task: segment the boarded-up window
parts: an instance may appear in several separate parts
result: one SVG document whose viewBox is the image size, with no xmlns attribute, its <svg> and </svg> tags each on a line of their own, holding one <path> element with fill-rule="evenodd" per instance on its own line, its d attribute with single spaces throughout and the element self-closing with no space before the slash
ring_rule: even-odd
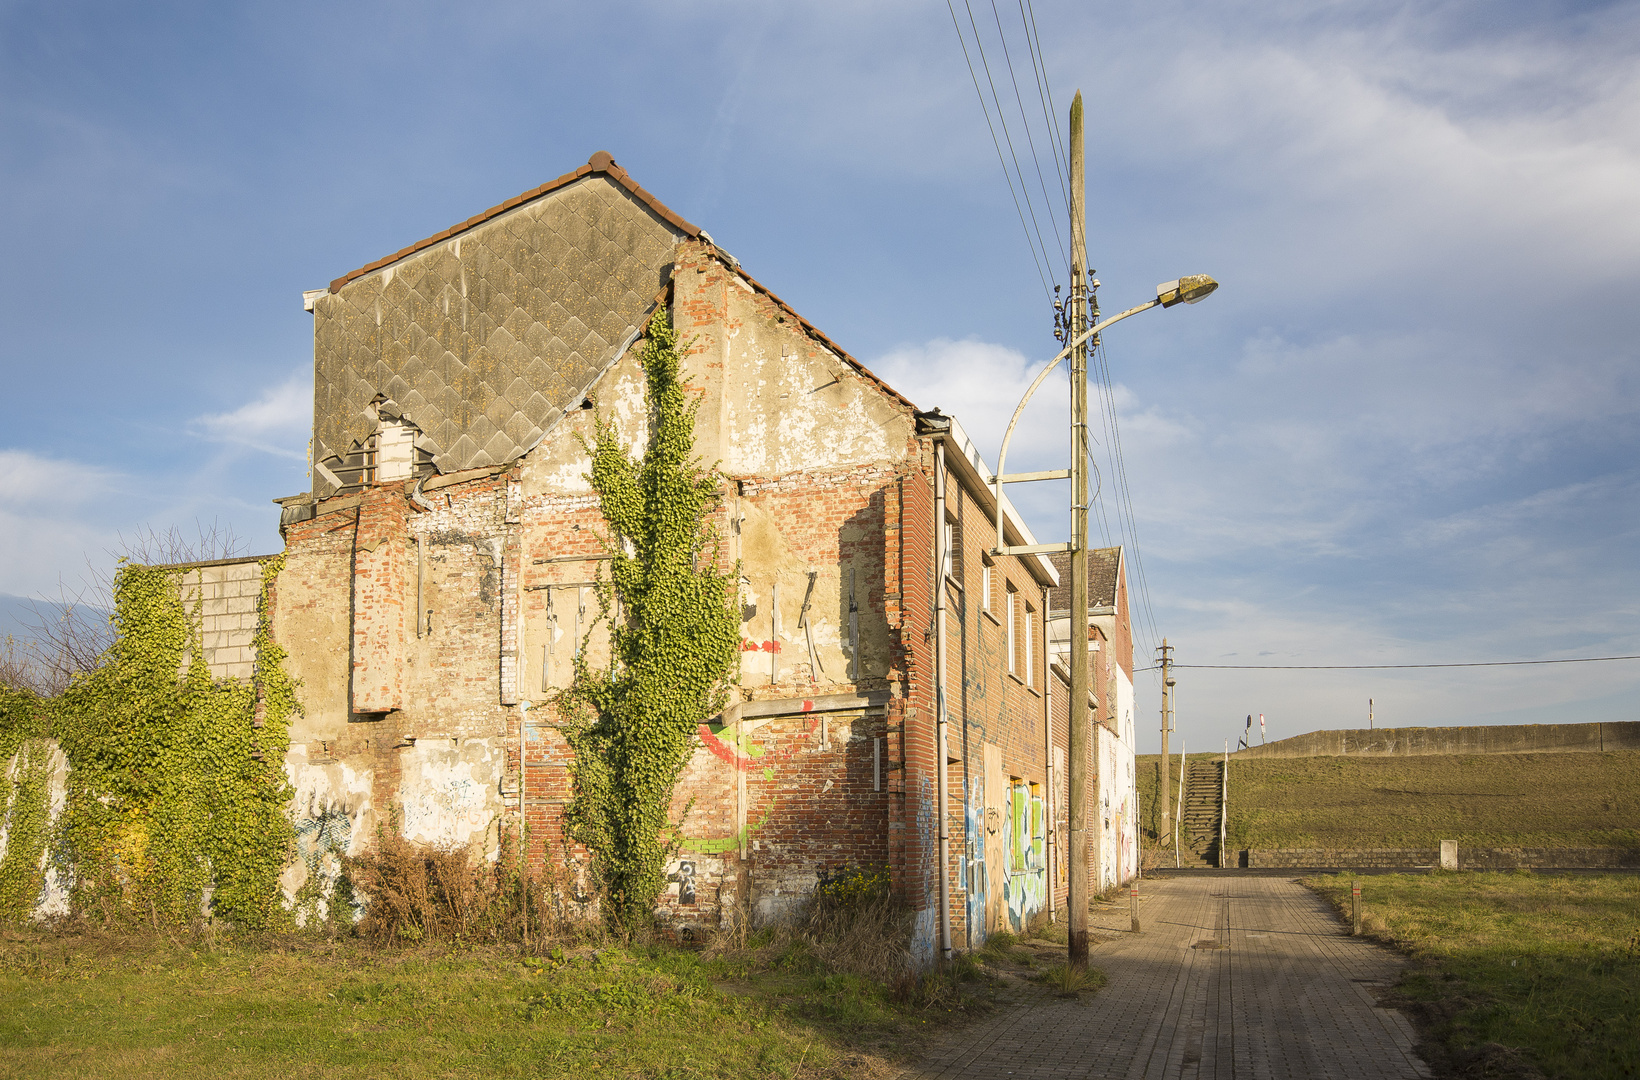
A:
<svg viewBox="0 0 1640 1080">
<path fill-rule="evenodd" d="M 1016 777 L 1011 779 L 1011 831 L 1010 870 L 1019 871 L 1028 869 L 1027 854 L 1031 846 L 1031 824 L 1029 791 L 1024 781 Z"/>
<path fill-rule="evenodd" d="M 1046 868 L 1046 837 L 1047 829 L 1046 808 L 1042 784 L 1033 783 L 1029 785 L 1030 791 L 1030 812 L 1031 858 L 1029 864 L 1031 869 L 1040 870 Z"/>
</svg>

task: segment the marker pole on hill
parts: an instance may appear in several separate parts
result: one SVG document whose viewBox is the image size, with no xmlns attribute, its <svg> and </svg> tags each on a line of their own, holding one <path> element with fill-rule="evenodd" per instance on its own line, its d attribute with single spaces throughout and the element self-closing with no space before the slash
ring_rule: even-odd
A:
<svg viewBox="0 0 1640 1080">
<path fill-rule="evenodd" d="M 1175 684 L 1171 671 L 1171 656 L 1172 648 L 1165 637 L 1157 650 L 1161 653 L 1162 695 L 1161 739 L 1161 788 L 1160 793 L 1161 833 L 1165 836 L 1170 830 L 1171 824 L 1170 819 L 1172 804 L 1170 785 L 1171 770 L 1170 761 L 1169 734 L 1172 726 L 1172 688 Z"/>
</svg>

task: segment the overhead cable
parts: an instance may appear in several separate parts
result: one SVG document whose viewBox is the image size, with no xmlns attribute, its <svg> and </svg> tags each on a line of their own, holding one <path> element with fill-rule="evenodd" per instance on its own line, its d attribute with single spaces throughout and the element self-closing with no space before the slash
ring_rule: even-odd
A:
<svg viewBox="0 0 1640 1080">
<path fill-rule="evenodd" d="M 1051 296 L 1051 289 L 1034 241 L 1025 220 L 1025 213 L 1019 202 L 1019 194 L 1015 189 L 1013 179 L 1002 153 L 1001 144 L 997 137 L 995 125 L 991 121 L 990 109 L 980 85 L 967 48 L 966 38 L 955 15 L 951 0 L 947 0 L 954 27 L 958 33 L 965 59 L 985 116 L 1002 168 L 1022 226 L 1026 234 L 1031 253 L 1044 289 L 1045 294 Z M 981 52 L 982 65 L 984 65 L 983 51 L 978 40 L 977 27 L 975 27 L 975 37 L 976 49 Z M 971 9 L 970 10 L 971 25 L 973 23 Z M 986 69 L 989 81 L 989 70 L 987 65 Z M 994 81 L 992 84 L 994 96 Z"/>
<path fill-rule="evenodd" d="M 1049 196 L 1031 128 L 1012 63 L 1006 35 L 1001 23 L 995 0 L 991 1 L 993 13 L 1020 116 L 1024 128 L 1031 157 L 1033 161 L 1044 200 L 1044 209 L 1056 238 L 1056 252 L 1062 254 L 1068 267 L 1070 260 L 1069 247 L 1061 236 L 1056 217 L 1051 211 L 1052 201 Z M 1045 243 L 1038 228 L 1038 240 L 1046 251 Z M 1033 51 L 1033 74 L 1037 70 Z M 1026 27 L 1027 39 L 1029 44 L 1029 31 Z"/>
<path fill-rule="evenodd" d="M 1221 670 L 1395 670 L 1545 665 L 1634 660 L 1640 660 L 1640 654 L 1631 655 L 1533 660 L 1409 664 L 1306 665 L 1243 665 L 1171 664 L 1172 669 Z M 1157 670 L 1156 666 L 1136 670 Z"/>
</svg>

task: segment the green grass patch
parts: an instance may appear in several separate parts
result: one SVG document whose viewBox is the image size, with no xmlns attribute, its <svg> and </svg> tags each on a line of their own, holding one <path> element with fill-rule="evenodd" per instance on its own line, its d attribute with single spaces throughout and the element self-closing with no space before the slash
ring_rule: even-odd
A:
<svg viewBox="0 0 1640 1080">
<path fill-rule="evenodd" d="M 197 944 L 22 931 L 0 937 L 0 1075 L 19 1078 L 80 1076 L 298 1078 L 568 1077 L 697 1078 L 871 1076 L 915 1054 L 925 1033 L 976 1006 L 954 987 L 926 978 L 896 986 L 824 968 L 792 948 L 714 955 L 664 946 L 556 949 L 541 957 L 502 948 L 379 949 L 357 940 L 328 944 L 298 939 L 212 948 Z"/>
<path fill-rule="evenodd" d="M 1107 985 L 1108 977 L 1101 969 L 1088 966 L 1077 966 L 1062 962 L 1048 966 L 1041 973 L 1040 978 L 1055 991 L 1057 996 L 1074 998 L 1084 991 L 1095 991 Z"/>
<path fill-rule="evenodd" d="M 1442 838 L 1463 846 L 1640 847 L 1640 750 L 1597 753 L 1387 757 L 1328 757 L 1230 760 L 1228 836 L 1231 848 L 1434 848 Z M 1146 834 L 1154 834 L 1158 822 L 1159 754 L 1138 758 L 1138 777 Z M 1177 784 L 1178 757 L 1174 755 L 1172 781 Z M 1190 755 L 1193 761 L 1218 755 Z"/>
<path fill-rule="evenodd" d="M 1640 875 L 1567 875 L 1467 872 L 1363 877 L 1363 929 L 1419 960 L 1398 986 L 1399 1004 L 1417 1019 L 1425 1039 L 1424 1056 L 1438 1067 L 1466 1075 L 1514 1075 L 1508 1069 L 1523 1060 L 1550 1077 L 1609 1078 L 1640 1076 Z M 1345 912 L 1349 903 L 1350 875 L 1311 878 L 1309 884 Z"/>
</svg>

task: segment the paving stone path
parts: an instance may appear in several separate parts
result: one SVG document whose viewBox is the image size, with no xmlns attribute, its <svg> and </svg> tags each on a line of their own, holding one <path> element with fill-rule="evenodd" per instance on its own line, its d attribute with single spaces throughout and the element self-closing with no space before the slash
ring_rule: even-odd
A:
<svg viewBox="0 0 1640 1080">
<path fill-rule="evenodd" d="M 1304 1078 L 1308 1080 L 1384 1080 L 1430 1076 L 1428 1068 L 1413 1052 L 1414 1031 L 1401 1013 L 1376 1006 L 1373 991 L 1394 981 L 1403 962 L 1388 950 L 1348 935 L 1331 909 L 1314 894 L 1290 880 L 1227 874 L 1146 881 L 1141 890 L 1141 934 L 1131 934 L 1127 904 L 1096 910 L 1091 923 L 1105 942 L 1094 947 L 1093 961 L 1111 980 L 1104 989 L 1080 1002 L 1063 1000 L 1033 988 L 1022 1002 L 976 1027 L 952 1033 L 921 1065 L 902 1074 L 900 1080 L 1040 1080 L 1068 1078 L 1169 1078 Z"/>
</svg>

